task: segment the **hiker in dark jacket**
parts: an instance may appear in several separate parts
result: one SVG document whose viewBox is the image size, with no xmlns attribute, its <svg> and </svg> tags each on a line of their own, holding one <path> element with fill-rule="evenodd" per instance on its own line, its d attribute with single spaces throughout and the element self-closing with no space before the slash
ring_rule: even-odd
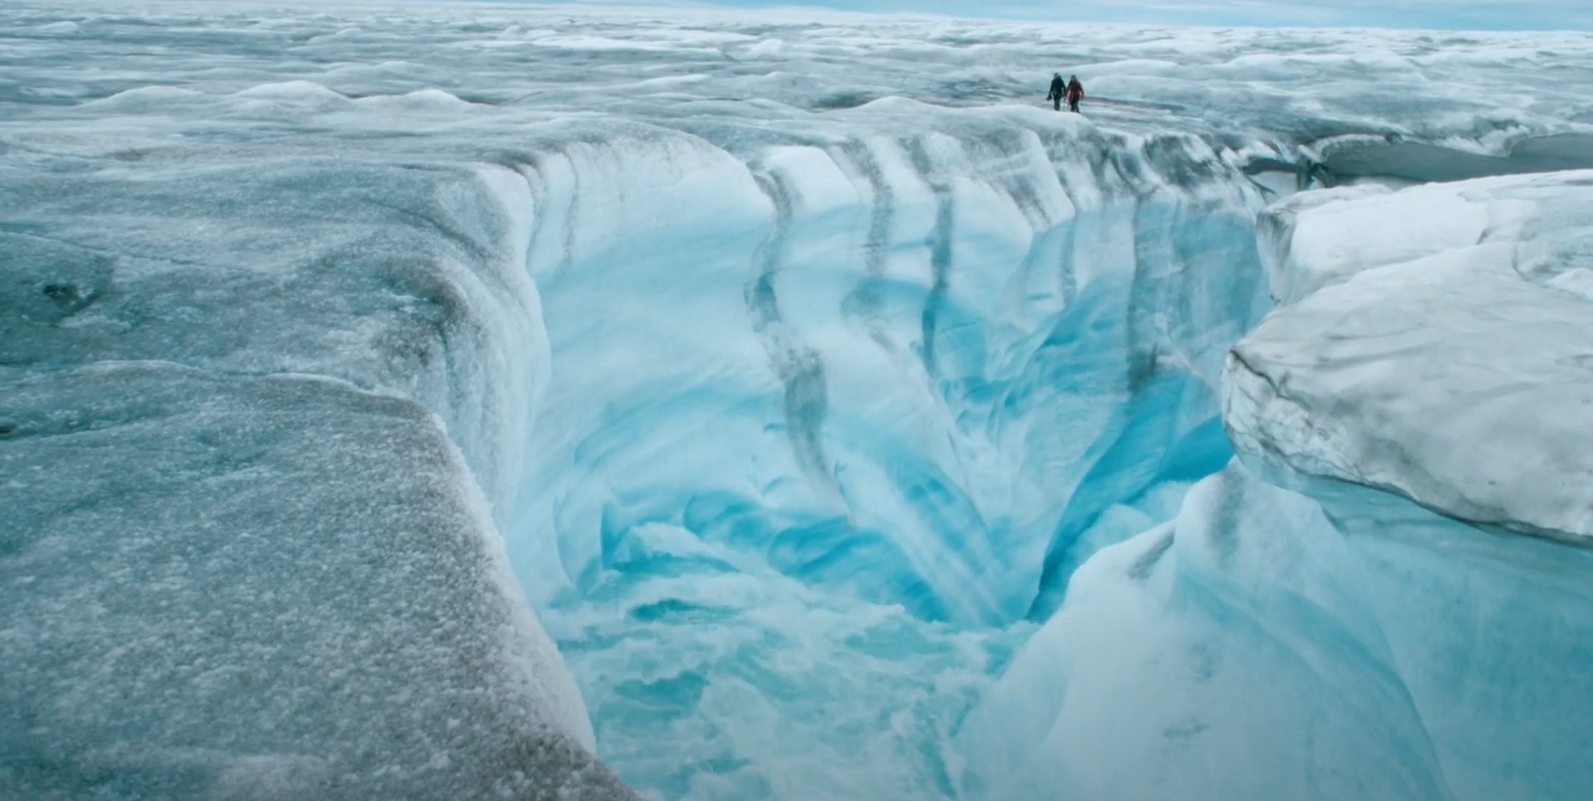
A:
<svg viewBox="0 0 1593 801">
<path fill-rule="evenodd" d="M 1059 73 L 1055 73 L 1050 85 L 1050 90 L 1047 99 L 1053 102 L 1053 106 L 1054 110 L 1060 110 L 1060 106 L 1065 90 L 1064 83 Z"/>
</svg>

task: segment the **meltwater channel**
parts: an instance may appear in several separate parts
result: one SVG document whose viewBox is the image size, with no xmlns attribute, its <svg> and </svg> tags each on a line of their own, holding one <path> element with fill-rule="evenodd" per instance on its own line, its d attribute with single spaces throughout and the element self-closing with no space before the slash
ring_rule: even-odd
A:
<svg viewBox="0 0 1593 801">
<path fill-rule="evenodd" d="M 923 105 L 884 100 L 856 113 L 875 136 L 743 141 L 645 129 L 596 141 L 561 142 L 522 166 L 531 233 L 527 261 L 541 301 L 550 365 L 546 392 L 535 400 L 526 463 L 506 533 L 512 563 L 583 691 L 604 760 L 646 796 L 673 799 L 919 799 L 964 797 L 958 724 L 1026 636 L 1057 606 L 1072 570 L 1093 552 L 1173 517 L 1186 488 L 1230 459 L 1215 400 L 1223 354 L 1267 309 L 1252 223 L 1262 195 L 1196 136 L 1123 137 L 1069 119 L 941 112 L 932 133 L 914 133 Z"/>
</svg>

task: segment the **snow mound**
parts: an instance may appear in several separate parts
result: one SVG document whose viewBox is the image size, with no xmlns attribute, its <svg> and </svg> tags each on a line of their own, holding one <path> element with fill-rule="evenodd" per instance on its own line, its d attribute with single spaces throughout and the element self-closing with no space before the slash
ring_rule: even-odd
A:
<svg viewBox="0 0 1593 801">
<path fill-rule="evenodd" d="M 295 80 L 263 84 L 237 92 L 236 96 L 242 98 L 270 100 L 275 102 L 312 107 L 334 108 L 351 102 L 347 97 L 318 83 L 304 80 Z"/>
<path fill-rule="evenodd" d="M 446 91 L 438 89 L 425 89 L 398 96 L 375 96 L 357 99 L 356 103 L 382 109 L 398 111 L 413 111 L 417 112 L 434 111 L 447 112 L 468 109 L 472 104 Z"/>
<path fill-rule="evenodd" d="M 75 35 L 81 33 L 81 27 L 77 22 L 69 20 L 65 20 L 44 24 L 39 26 L 35 29 L 37 33 L 52 35 Z"/>
</svg>

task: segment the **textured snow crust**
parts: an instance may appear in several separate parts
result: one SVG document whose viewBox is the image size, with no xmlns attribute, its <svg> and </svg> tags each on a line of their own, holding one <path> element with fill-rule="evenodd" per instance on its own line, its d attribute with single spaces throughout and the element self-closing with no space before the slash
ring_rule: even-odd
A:
<svg viewBox="0 0 1593 801">
<path fill-rule="evenodd" d="M 575 687 L 506 570 L 502 547 L 463 461 L 432 414 L 411 402 L 362 392 L 345 383 L 312 377 L 239 378 L 162 362 L 106 362 L 57 371 L 5 371 L 0 406 L 5 433 L 0 463 L 7 503 L 3 577 L 13 591 L 0 611 L 7 677 L 0 685 L 0 795 L 9 798 L 329 799 L 546 798 L 624 799 L 634 797 L 591 753 L 592 734 Z"/>
</svg>

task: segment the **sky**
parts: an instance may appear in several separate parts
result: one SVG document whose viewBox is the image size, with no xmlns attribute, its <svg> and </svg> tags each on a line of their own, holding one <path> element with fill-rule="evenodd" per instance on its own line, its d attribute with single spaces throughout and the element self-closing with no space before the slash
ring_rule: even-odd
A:
<svg viewBox="0 0 1593 801">
<path fill-rule="evenodd" d="M 708 5 L 750 8 L 792 6 L 810 6 L 861 11 L 909 12 L 1072 22 L 1100 22 L 1273 27 L 1381 27 L 1456 30 L 1566 30 L 1593 31 L 1593 0 L 985 0 L 731 0 L 699 0 L 687 3 L 671 0 L 676 4 Z M 607 0 L 565 0 L 571 4 L 588 4 Z M 647 0 L 627 0 L 626 5 L 645 5 Z"/>
</svg>

